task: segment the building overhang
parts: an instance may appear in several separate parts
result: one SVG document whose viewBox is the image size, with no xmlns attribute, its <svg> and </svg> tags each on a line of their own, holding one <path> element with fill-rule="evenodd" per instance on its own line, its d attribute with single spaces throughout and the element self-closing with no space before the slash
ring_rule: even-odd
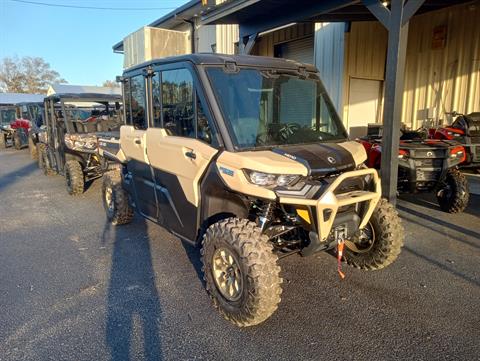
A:
<svg viewBox="0 0 480 361">
<path fill-rule="evenodd" d="M 293 2 L 289 0 L 235 0 L 224 2 L 205 10 L 201 17 L 202 24 L 241 24 L 241 35 L 245 36 L 256 34 L 294 22 L 340 22 L 363 21 L 376 21 L 376 17 L 368 10 L 366 4 L 377 1 L 367 0 L 329 0 L 323 1 L 297 0 Z M 415 14 L 420 14 L 442 8 L 472 1 L 437 0 L 426 0 Z"/>
</svg>

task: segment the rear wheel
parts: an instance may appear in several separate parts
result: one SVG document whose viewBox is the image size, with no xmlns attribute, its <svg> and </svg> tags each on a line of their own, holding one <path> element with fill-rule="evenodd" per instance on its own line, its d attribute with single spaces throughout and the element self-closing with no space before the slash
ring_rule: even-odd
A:
<svg viewBox="0 0 480 361">
<path fill-rule="evenodd" d="M 230 218 L 212 224 L 204 234 L 201 251 L 206 288 L 214 304 L 224 318 L 241 327 L 256 325 L 266 320 L 275 312 L 281 299 L 281 286 L 280 267 L 277 263 L 278 258 L 273 252 L 273 248 L 268 239 L 254 223 L 244 219 Z"/>
<path fill-rule="evenodd" d="M 366 227 L 358 231 L 356 235 L 351 239 L 345 242 L 345 246 L 344 258 L 348 264 L 354 267 L 365 270 L 376 270 L 384 268 L 394 262 L 400 253 L 403 245 L 404 237 L 404 233 L 399 216 L 394 207 L 386 199 L 380 199 Z"/>
<path fill-rule="evenodd" d="M 7 147 L 6 135 L 2 132 L 0 132 L 0 149 L 6 149 Z"/>
<path fill-rule="evenodd" d="M 28 144 L 31 157 L 34 160 L 38 160 L 38 153 L 37 148 L 33 141 L 33 140 L 29 135 L 28 140 Z"/>
<path fill-rule="evenodd" d="M 83 168 L 80 162 L 73 160 L 68 160 L 65 165 L 65 175 L 67 190 L 70 195 L 78 195 L 84 193 L 84 179 Z"/>
<path fill-rule="evenodd" d="M 46 147 L 43 143 L 39 148 L 40 151 L 39 156 L 42 159 L 39 159 L 39 165 L 42 170 L 43 170 L 44 174 L 48 176 L 56 174 L 55 173 L 55 172 L 51 166 L 50 160 L 49 160 Z"/>
<path fill-rule="evenodd" d="M 102 194 L 103 204 L 107 215 L 107 219 L 114 225 L 120 225 L 130 223 L 135 213 L 129 203 L 128 194 L 122 187 L 121 176 L 120 172 L 118 170 L 108 172 L 103 175 L 102 190 Z"/>
<path fill-rule="evenodd" d="M 468 206 L 469 198 L 469 193 L 467 179 L 458 169 L 450 169 L 437 192 L 437 199 L 441 209 L 446 212 L 451 213 L 457 213 L 462 212 Z"/>
<path fill-rule="evenodd" d="M 22 145 L 20 136 L 18 132 L 19 131 L 15 131 L 13 135 L 13 143 L 16 150 L 20 150 Z"/>
</svg>

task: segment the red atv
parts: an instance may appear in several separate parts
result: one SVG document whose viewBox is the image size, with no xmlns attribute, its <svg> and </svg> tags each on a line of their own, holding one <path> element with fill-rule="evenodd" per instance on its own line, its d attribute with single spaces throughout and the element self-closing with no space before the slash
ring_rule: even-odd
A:
<svg viewBox="0 0 480 361">
<path fill-rule="evenodd" d="M 449 114 L 456 117 L 455 121 L 450 126 L 446 126 L 435 129 L 429 129 L 428 137 L 432 139 L 447 140 L 454 140 L 460 142 L 465 147 L 466 153 L 466 158 L 464 162 L 462 162 L 461 167 L 468 167 L 480 169 L 480 112 L 476 112 L 465 115 L 454 112 Z"/>
<path fill-rule="evenodd" d="M 424 140 L 418 132 L 403 132 L 401 137 L 398 157 L 399 161 L 398 170 L 398 191 L 405 193 L 435 193 L 441 209 L 446 212 L 451 213 L 461 212 L 467 207 L 469 199 L 468 183 L 464 175 L 458 169 L 458 165 L 465 160 L 465 147 L 454 141 L 444 140 Z M 368 157 L 367 166 L 379 169 L 381 162 L 381 135 L 375 135 L 369 130 L 369 136 L 357 140 L 365 147 Z"/>
</svg>

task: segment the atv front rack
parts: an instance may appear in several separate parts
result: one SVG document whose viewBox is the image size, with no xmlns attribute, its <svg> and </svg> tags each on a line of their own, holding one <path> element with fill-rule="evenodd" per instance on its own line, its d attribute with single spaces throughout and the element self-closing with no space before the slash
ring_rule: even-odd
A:
<svg viewBox="0 0 480 361">
<path fill-rule="evenodd" d="M 280 204 L 287 204 L 300 206 L 315 207 L 316 211 L 317 227 L 318 236 L 321 241 L 326 241 L 329 236 L 337 214 L 338 210 L 343 207 L 355 204 L 363 203 L 362 211 L 359 215 L 361 218 L 359 229 L 364 228 L 367 224 L 381 196 L 381 187 L 378 174 L 376 170 L 371 168 L 368 168 L 347 172 L 340 175 L 329 185 L 318 199 L 304 199 L 285 197 L 279 197 Z M 367 181 L 370 190 L 355 190 L 343 193 L 336 193 L 336 191 L 345 180 L 360 177 Z"/>
</svg>

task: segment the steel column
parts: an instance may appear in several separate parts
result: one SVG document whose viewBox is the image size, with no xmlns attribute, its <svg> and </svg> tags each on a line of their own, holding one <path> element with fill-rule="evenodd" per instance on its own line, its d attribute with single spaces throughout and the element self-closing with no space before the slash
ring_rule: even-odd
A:
<svg viewBox="0 0 480 361">
<path fill-rule="evenodd" d="M 398 168 L 398 153 L 401 123 L 405 65 L 408 36 L 408 29 L 410 17 L 414 15 L 415 11 L 423 4 L 424 0 L 409 0 L 404 8 L 405 0 L 391 0 L 390 10 L 377 0 L 364 0 L 363 2 L 372 13 L 388 30 L 388 42 L 385 79 L 385 96 L 383 114 L 383 120 L 384 126 L 383 130 L 382 145 L 381 173 L 382 195 L 392 203 L 396 205 Z"/>
</svg>

